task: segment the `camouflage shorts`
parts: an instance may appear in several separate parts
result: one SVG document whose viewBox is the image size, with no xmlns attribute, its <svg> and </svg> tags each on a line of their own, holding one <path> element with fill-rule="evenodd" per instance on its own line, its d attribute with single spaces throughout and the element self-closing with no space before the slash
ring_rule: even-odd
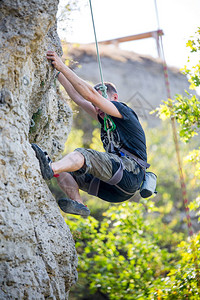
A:
<svg viewBox="0 0 200 300">
<path fill-rule="evenodd" d="M 144 172 L 138 164 L 132 159 L 124 156 L 120 157 L 115 154 L 103 152 L 99 152 L 91 149 L 78 148 L 74 150 L 79 152 L 83 155 L 85 159 L 85 163 L 83 167 L 79 170 L 71 173 L 78 185 L 81 190 L 88 192 L 91 180 L 95 177 L 100 179 L 100 186 L 99 190 L 98 197 L 106 201 L 111 202 L 121 202 L 131 198 L 134 194 L 139 188 L 144 176 Z M 118 184 L 114 186 L 106 183 L 115 173 L 118 169 L 120 165 L 121 160 L 123 164 L 123 176 L 121 180 Z"/>
</svg>

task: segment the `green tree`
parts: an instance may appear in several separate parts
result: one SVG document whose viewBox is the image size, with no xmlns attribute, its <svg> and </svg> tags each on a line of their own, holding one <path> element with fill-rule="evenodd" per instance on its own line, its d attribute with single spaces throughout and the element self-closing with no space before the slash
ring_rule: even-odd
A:
<svg viewBox="0 0 200 300">
<path fill-rule="evenodd" d="M 186 91 L 186 96 L 181 95 L 177 95 L 174 99 L 169 99 L 162 104 L 157 110 L 158 116 L 162 119 L 173 117 L 175 118 L 180 126 L 179 134 L 181 138 L 187 143 L 193 136 L 198 135 L 200 126 L 200 120 L 199 116 L 200 110 L 200 101 L 198 97 Z M 185 66 L 183 70 L 183 74 L 187 75 L 190 83 L 190 89 L 196 90 L 200 85 L 200 59 L 196 65 L 191 67 Z M 187 45 L 190 49 L 191 53 L 200 53 L 200 28 L 199 28 L 192 39 L 188 41 Z M 190 58 L 188 58 L 188 63 L 190 62 Z"/>
<path fill-rule="evenodd" d="M 154 299 L 180 300 L 185 299 L 194 300 L 198 300 L 200 297 L 200 278 L 199 271 L 200 255 L 199 257 L 200 249 L 200 233 L 190 238 L 186 241 L 182 241 L 178 246 L 177 250 L 177 254 L 181 257 L 177 263 L 174 268 L 171 269 L 168 275 L 157 283 L 157 290 L 155 294 L 156 298 Z"/>
<path fill-rule="evenodd" d="M 199 135 L 200 121 L 199 114 L 200 116 L 200 101 L 197 95 L 193 95 L 186 91 L 186 96 L 178 95 L 173 99 L 169 99 L 157 109 L 157 113 L 160 118 L 164 119 L 172 117 L 176 119 L 179 125 L 179 133 L 180 137 L 184 142 L 191 143 L 191 138 L 195 136 Z M 200 60 L 193 66 L 184 66 L 183 73 L 187 75 L 190 83 L 190 89 L 197 90 L 200 86 Z M 195 166 L 194 173 L 198 181 L 200 178 L 200 147 L 196 148 L 197 149 L 193 149 L 185 156 L 185 161 L 189 162 Z M 187 45 L 190 49 L 191 55 L 196 52 L 196 54 L 200 53 L 200 26 L 194 36 L 188 41 Z M 190 209 L 196 209 L 199 205 L 199 199 L 200 195 L 199 194 L 195 201 L 190 204 Z M 188 63 L 190 62 L 190 58 L 188 58 Z M 199 187 L 199 180 L 198 185 Z"/>
<path fill-rule="evenodd" d="M 120 205 L 114 205 L 108 211 L 103 214 L 103 220 L 100 222 L 91 217 L 84 219 L 80 217 L 69 217 L 65 220 L 74 235 L 76 242 L 76 248 L 79 255 L 79 265 L 78 269 L 79 275 L 79 283 L 75 288 L 78 299 L 80 299 L 82 293 L 87 290 L 87 293 L 92 294 L 99 292 L 105 295 L 109 295 L 109 299 L 152 299 L 151 295 L 156 293 L 158 281 L 160 285 L 160 279 L 166 275 L 175 264 L 180 257 L 175 250 L 177 243 L 182 240 L 184 234 L 178 233 L 172 233 L 172 230 L 162 222 L 162 215 L 157 214 L 157 210 L 152 201 L 145 201 L 139 204 L 131 202 L 127 202 Z"/>
</svg>

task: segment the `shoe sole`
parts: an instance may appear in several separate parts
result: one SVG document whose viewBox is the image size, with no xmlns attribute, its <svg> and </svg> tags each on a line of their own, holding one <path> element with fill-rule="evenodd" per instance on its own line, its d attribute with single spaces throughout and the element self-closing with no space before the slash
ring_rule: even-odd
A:
<svg viewBox="0 0 200 300">
<path fill-rule="evenodd" d="M 64 198 L 65 199 L 60 199 L 58 200 L 58 204 L 60 208 L 63 212 L 76 215 L 80 215 L 86 217 L 88 217 L 90 215 L 90 211 L 87 207 L 82 204 L 70 199 Z"/>
<path fill-rule="evenodd" d="M 53 178 L 54 173 L 50 166 L 49 165 L 49 161 L 47 159 L 45 154 L 40 147 L 35 144 L 33 144 L 31 145 L 36 154 L 36 156 L 39 161 L 41 171 L 42 175 L 42 176 L 45 180 L 49 180 Z"/>
</svg>

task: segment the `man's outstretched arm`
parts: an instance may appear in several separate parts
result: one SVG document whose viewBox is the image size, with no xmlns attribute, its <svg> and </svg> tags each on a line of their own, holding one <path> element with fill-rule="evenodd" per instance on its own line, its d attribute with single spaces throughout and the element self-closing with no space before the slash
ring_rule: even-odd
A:
<svg viewBox="0 0 200 300">
<path fill-rule="evenodd" d="M 51 51 L 47 51 L 47 58 L 51 60 L 53 65 L 58 71 L 62 72 L 62 73 L 71 84 L 73 86 L 77 93 L 81 95 L 83 99 L 85 99 L 93 104 L 104 112 L 112 116 L 119 117 L 117 118 L 122 118 L 122 116 L 114 104 L 103 97 L 89 84 L 76 75 L 76 74 L 65 65 L 55 52 Z"/>
</svg>

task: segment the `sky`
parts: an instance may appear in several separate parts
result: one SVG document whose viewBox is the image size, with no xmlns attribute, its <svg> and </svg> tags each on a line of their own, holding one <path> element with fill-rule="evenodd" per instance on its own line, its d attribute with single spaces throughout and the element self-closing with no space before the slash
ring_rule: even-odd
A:
<svg viewBox="0 0 200 300">
<path fill-rule="evenodd" d="M 163 41 L 165 57 L 166 61 L 169 66 L 173 66 L 181 68 L 186 64 L 189 53 L 189 49 L 186 48 L 186 43 L 190 37 L 194 35 L 200 25 L 200 0 L 156 0 L 159 19 L 157 19 L 155 4 L 155 0 L 91 0 L 93 11 L 97 37 L 98 41 L 110 39 L 157 30 L 159 28 L 164 31 Z M 90 10 L 89 0 L 77 0 L 76 3 L 77 8 L 70 12 L 70 19 L 58 23 L 58 31 L 60 38 L 73 43 L 89 43 L 94 42 L 94 35 Z M 140 54 L 150 55 L 154 57 L 158 57 L 156 43 L 153 38 L 143 39 L 143 40 L 121 43 L 120 48 L 136 52 Z M 59 17 L 63 6 L 69 1 L 65 0 L 60 0 L 58 15 Z M 193 62 L 197 61 L 198 57 L 193 54 Z"/>
</svg>

